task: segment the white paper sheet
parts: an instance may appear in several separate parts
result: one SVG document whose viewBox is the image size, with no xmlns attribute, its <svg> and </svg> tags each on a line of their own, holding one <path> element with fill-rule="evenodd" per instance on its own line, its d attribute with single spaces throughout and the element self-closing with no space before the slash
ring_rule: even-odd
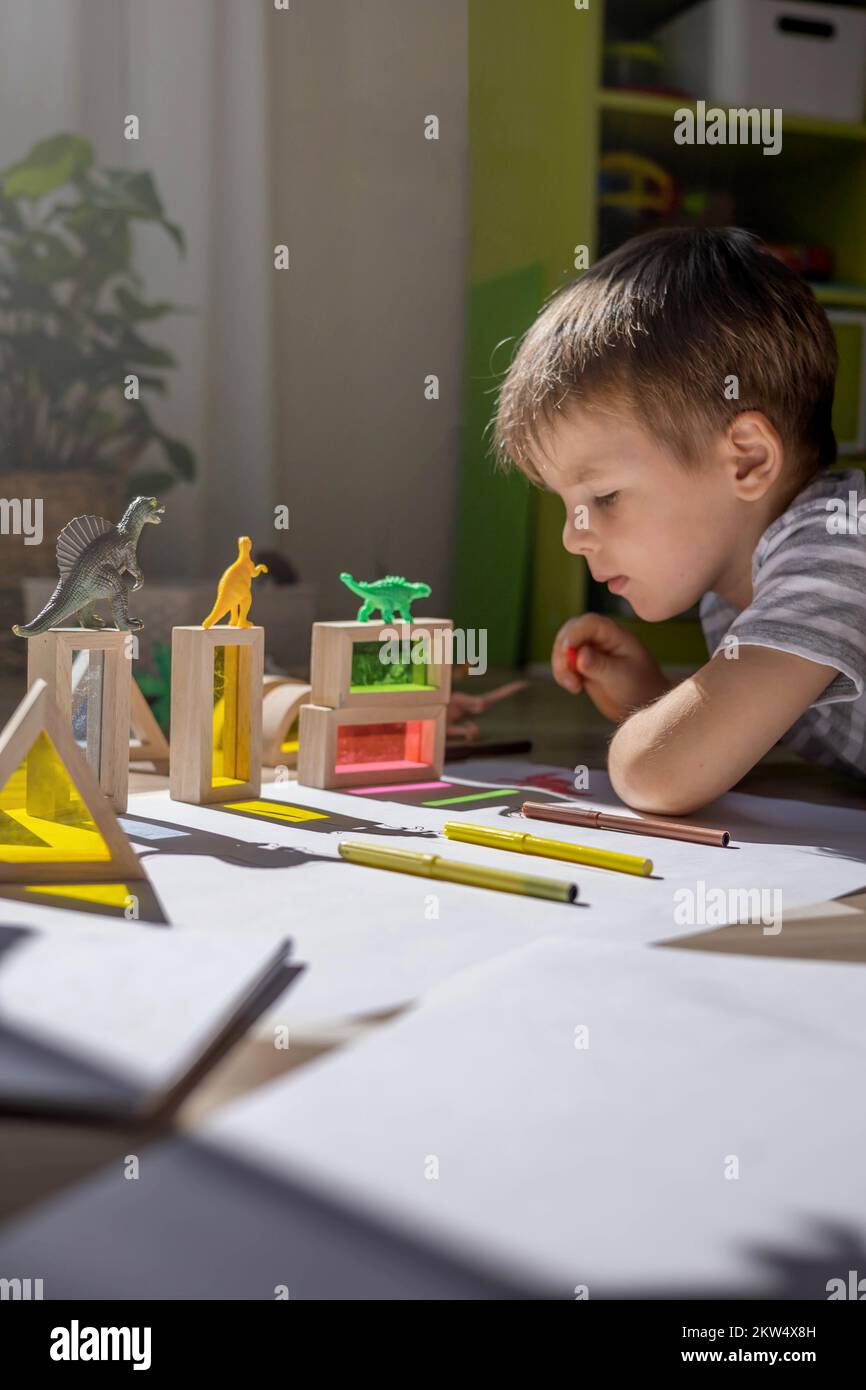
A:
<svg viewBox="0 0 866 1390">
<path fill-rule="evenodd" d="M 464 974 L 433 993 L 421 1007 L 333 1056 L 259 1090 L 211 1117 L 205 1135 L 273 1171 L 294 1173 L 376 1215 L 570 1299 L 585 1284 L 590 1295 L 826 1297 L 826 1280 L 846 1275 L 866 1249 L 866 1144 L 862 1108 L 866 1045 L 863 1026 L 864 974 L 862 966 L 743 959 L 545 939 Z"/>
<path fill-rule="evenodd" d="M 349 821 L 285 824 L 172 802 L 165 792 L 132 797 L 126 822 L 170 923 L 293 940 L 293 957 L 310 966 L 299 983 L 261 1022 L 257 1031 L 271 1033 L 274 1022 L 307 1023 L 383 1010 L 414 1001 L 455 973 L 548 934 L 627 945 L 669 939 L 739 918 L 745 906 L 762 911 L 772 932 L 786 909 L 852 892 L 866 885 L 866 813 L 738 795 L 724 797 L 696 821 L 729 828 L 737 843 L 727 850 L 682 842 L 501 818 L 487 804 L 460 818 L 530 828 L 542 835 L 652 857 L 656 873 L 651 880 L 428 837 L 457 815 L 453 808 L 417 807 L 286 784 L 266 786 L 264 799 L 349 816 Z M 337 845 L 343 834 L 372 839 L 384 833 L 393 846 L 436 850 L 448 857 L 578 882 L 582 900 L 569 906 L 348 865 L 338 859 Z M 67 930 L 77 917 L 33 903 L 8 905 L 6 919 L 36 924 L 47 930 Z M 544 770 L 516 762 L 495 764 L 489 779 L 513 786 Z M 592 773 L 593 805 L 619 807 L 602 772 Z M 462 783 L 470 773 L 480 786 L 481 763 L 452 775 Z"/>
</svg>

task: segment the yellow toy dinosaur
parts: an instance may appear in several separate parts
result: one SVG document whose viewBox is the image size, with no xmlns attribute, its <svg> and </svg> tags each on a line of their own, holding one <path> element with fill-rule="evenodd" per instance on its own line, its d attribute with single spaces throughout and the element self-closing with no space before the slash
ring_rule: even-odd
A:
<svg viewBox="0 0 866 1390">
<path fill-rule="evenodd" d="M 251 538 L 242 535 L 238 540 L 238 559 L 226 569 L 219 582 L 216 600 L 213 608 L 202 624 L 205 629 L 210 628 L 226 615 L 230 614 L 228 626 L 247 628 L 254 626 L 247 618 L 252 603 L 251 582 L 254 577 L 268 572 L 267 566 L 262 564 L 254 565 L 251 558 Z"/>
</svg>

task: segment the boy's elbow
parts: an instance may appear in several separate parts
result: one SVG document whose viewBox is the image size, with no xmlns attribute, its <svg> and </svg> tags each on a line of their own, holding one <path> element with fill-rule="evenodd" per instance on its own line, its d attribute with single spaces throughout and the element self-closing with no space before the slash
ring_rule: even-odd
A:
<svg viewBox="0 0 866 1390">
<path fill-rule="evenodd" d="M 638 757 L 616 757 L 612 747 L 608 765 L 609 777 L 614 790 L 623 802 L 635 810 L 652 814 L 675 814 L 674 801 L 679 802 L 676 791 L 669 778 L 662 779 L 657 768 L 653 766 L 652 761 Z"/>
<path fill-rule="evenodd" d="M 693 769 L 679 769 L 676 757 L 659 752 L 618 747 L 616 736 L 610 747 L 608 763 L 609 776 L 614 789 L 622 801 L 635 810 L 648 814 L 665 815 L 685 815 L 698 810 L 719 794 L 718 789 L 702 786 Z"/>
</svg>

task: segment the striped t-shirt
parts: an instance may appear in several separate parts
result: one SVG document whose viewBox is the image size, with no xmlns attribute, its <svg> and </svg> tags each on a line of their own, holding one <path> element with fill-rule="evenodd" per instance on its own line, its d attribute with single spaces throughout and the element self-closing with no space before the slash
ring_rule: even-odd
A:
<svg viewBox="0 0 866 1390">
<path fill-rule="evenodd" d="M 836 669 L 836 675 L 821 694 L 780 740 L 806 759 L 852 774 L 866 775 L 866 480 L 861 469 L 827 472 L 804 488 L 762 535 L 752 555 L 753 600 L 742 612 L 711 591 L 700 602 L 700 619 L 711 656 L 724 647 L 724 638 L 734 636 L 739 643 L 781 649 Z"/>
</svg>

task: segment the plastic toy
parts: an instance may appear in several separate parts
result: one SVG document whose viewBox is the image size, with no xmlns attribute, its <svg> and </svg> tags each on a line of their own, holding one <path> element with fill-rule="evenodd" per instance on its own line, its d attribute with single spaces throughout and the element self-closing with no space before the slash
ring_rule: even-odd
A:
<svg viewBox="0 0 866 1390">
<path fill-rule="evenodd" d="M 599 207 L 614 207 L 627 209 L 635 213 L 650 212 L 665 214 L 670 213 L 676 205 L 677 187 L 670 173 L 657 163 L 642 155 L 625 151 L 617 151 L 603 155 L 599 167 Z"/>
<path fill-rule="evenodd" d="M 251 587 L 252 579 L 268 572 L 268 566 L 261 564 L 254 564 L 251 557 L 251 538 L 243 535 L 238 540 L 238 557 L 224 572 L 219 582 L 216 600 L 213 608 L 201 625 L 207 630 L 229 614 L 228 627 L 249 628 L 254 625 L 247 619 L 252 602 Z"/>
<path fill-rule="evenodd" d="M 406 621 L 412 621 L 411 604 L 419 599 L 429 597 L 432 592 L 430 586 L 422 582 L 411 582 L 400 576 L 390 576 L 371 582 L 357 581 L 348 572 L 341 572 L 340 579 L 351 591 L 361 597 L 364 601 L 357 614 L 357 621 L 368 621 L 378 608 L 382 621 L 387 624 L 393 623 L 396 612 Z"/>
<path fill-rule="evenodd" d="M 42 611 L 29 623 L 12 626 L 16 635 L 28 638 L 39 635 L 77 615 L 83 627 L 103 628 L 107 623 L 93 611 L 93 604 L 108 599 L 117 630 L 141 630 L 142 620 L 129 618 L 127 607 L 128 593 L 141 587 L 143 576 L 137 559 L 137 548 L 143 527 L 149 523 L 158 525 L 165 510 L 154 498 L 136 497 L 114 526 L 104 518 L 91 515 L 76 517 L 63 528 L 57 540 L 57 560 L 60 576 L 56 589 Z"/>
</svg>

